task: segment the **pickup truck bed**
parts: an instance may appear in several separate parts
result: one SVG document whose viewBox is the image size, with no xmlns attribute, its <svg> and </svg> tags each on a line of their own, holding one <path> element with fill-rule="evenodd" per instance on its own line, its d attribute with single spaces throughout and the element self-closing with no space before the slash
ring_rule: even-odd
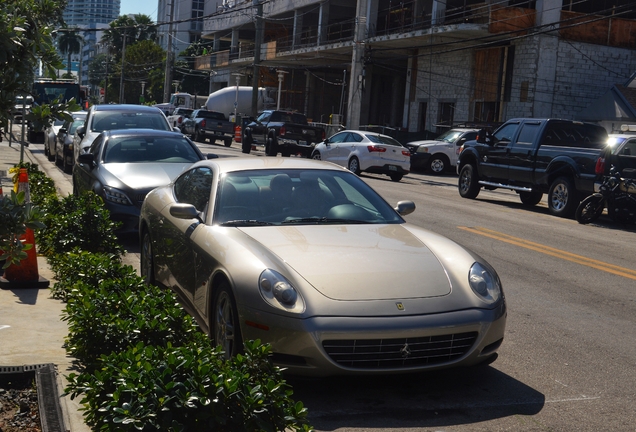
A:
<svg viewBox="0 0 636 432">
<path fill-rule="evenodd" d="M 230 147 L 234 136 L 234 128 L 235 124 L 227 119 L 223 113 L 207 110 L 199 109 L 192 112 L 191 116 L 183 121 L 182 133 L 189 135 L 195 141 L 204 142 L 208 138 L 212 144 L 217 140 L 223 140 L 225 146 Z"/>
<path fill-rule="evenodd" d="M 252 145 L 264 145 L 266 156 L 276 156 L 279 152 L 284 156 L 289 156 L 293 154 L 301 154 L 306 157 L 310 156 L 316 143 L 321 142 L 325 137 L 324 129 L 314 126 L 310 126 L 305 115 L 299 113 L 273 110 L 266 110 L 261 113 L 256 120 L 249 123 L 245 128 L 242 146 L 243 153 L 249 153 Z"/>
<path fill-rule="evenodd" d="M 519 193 L 522 203 L 533 206 L 539 203 L 544 193 L 548 193 L 548 208 L 553 215 L 564 217 L 571 216 L 581 200 L 586 196 L 594 192 L 595 170 L 596 162 L 607 142 L 607 134 L 604 128 L 594 124 L 558 119 L 528 119 L 511 119 L 489 136 L 481 129 L 476 141 L 466 142 L 461 151 L 457 165 L 459 177 L 458 189 L 461 196 L 467 198 L 476 198 L 481 188 L 491 189 L 504 188 L 513 190 Z"/>
</svg>

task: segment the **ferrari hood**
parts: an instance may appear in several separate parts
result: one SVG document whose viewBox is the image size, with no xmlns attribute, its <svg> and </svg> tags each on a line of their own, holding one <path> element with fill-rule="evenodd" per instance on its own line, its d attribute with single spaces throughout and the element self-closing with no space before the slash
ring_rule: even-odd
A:
<svg viewBox="0 0 636 432">
<path fill-rule="evenodd" d="M 105 170 L 111 175 L 115 177 L 128 186 L 137 189 L 152 188 L 169 184 L 175 178 L 186 168 L 193 163 L 109 163 L 103 165 Z"/>
<path fill-rule="evenodd" d="M 287 263 L 323 295 L 336 300 L 377 300 L 422 298 L 443 296 L 449 294 L 451 289 L 449 280 L 444 268 L 437 258 L 422 241 L 398 224 L 381 225 L 315 225 L 244 228 L 244 232 Z"/>
</svg>

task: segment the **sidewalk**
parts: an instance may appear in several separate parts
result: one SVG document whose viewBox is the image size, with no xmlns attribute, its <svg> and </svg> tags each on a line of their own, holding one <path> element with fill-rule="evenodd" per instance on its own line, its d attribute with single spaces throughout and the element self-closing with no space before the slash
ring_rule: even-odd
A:
<svg viewBox="0 0 636 432">
<path fill-rule="evenodd" d="M 7 366 L 28 366 L 52 363 L 57 367 L 58 394 L 62 395 L 66 382 L 65 376 L 72 372 L 72 358 L 68 357 L 63 347 L 64 339 L 68 333 L 67 324 L 60 319 L 65 303 L 51 298 L 49 289 L 27 289 L 0 290 L 0 370 Z M 20 162 L 21 149 L 19 142 L 13 141 L 11 148 L 7 139 L 4 136 L 0 146 L 0 180 L 4 194 L 9 194 L 13 186 L 9 169 Z M 91 430 L 84 422 L 79 403 L 79 398 L 72 400 L 68 397 L 60 397 L 60 403 L 64 418 L 65 430 L 73 432 L 87 432 Z M 54 284 L 53 275 L 44 257 L 38 257 L 38 275 L 50 281 L 50 287 Z M 23 161 L 38 164 L 42 171 L 46 172 L 29 147 L 24 146 Z M 53 179 L 60 195 L 67 194 L 69 189 L 68 180 Z"/>
</svg>

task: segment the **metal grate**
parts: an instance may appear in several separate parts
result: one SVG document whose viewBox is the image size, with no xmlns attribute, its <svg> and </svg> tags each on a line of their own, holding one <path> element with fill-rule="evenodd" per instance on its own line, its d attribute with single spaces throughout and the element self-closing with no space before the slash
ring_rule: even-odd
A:
<svg viewBox="0 0 636 432">
<path fill-rule="evenodd" d="M 5 374 L 22 373 L 36 370 L 42 368 L 48 364 L 36 364 L 34 365 L 12 366 L 0 366 L 0 374 Z"/>
<path fill-rule="evenodd" d="M 323 347 L 332 360 L 343 366 L 360 369 L 383 369 L 406 368 L 443 364 L 460 358 L 466 354 L 474 344 L 477 337 L 477 332 L 464 333 L 424 337 L 410 338 L 359 340 L 328 340 L 323 342 Z"/>
</svg>

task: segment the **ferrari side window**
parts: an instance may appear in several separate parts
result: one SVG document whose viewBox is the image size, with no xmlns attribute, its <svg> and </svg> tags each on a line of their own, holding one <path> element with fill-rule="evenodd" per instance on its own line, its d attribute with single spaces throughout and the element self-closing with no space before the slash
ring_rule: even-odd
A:
<svg viewBox="0 0 636 432">
<path fill-rule="evenodd" d="M 212 170 L 207 167 L 200 167 L 190 171 L 178 179 L 175 183 L 175 195 L 178 202 L 188 204 L 192 204 L 198 211 L 204 211 L 208 203 L 211 191 L 213 175 Z"/>
</svg>

